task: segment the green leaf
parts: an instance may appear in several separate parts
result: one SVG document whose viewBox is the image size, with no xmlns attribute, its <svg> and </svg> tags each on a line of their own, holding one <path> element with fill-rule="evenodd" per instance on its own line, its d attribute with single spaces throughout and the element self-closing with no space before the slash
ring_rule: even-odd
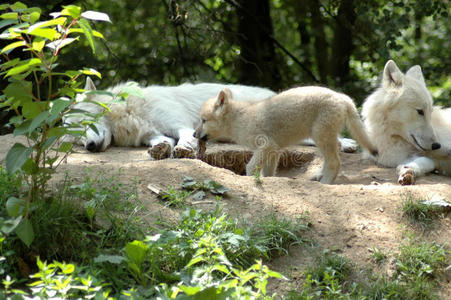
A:
<svg viewBox="0 0 451 300">
<path fill-rule="evenodd" d="M 32 83 L 27 81 L 16 81 L 11 83 L 5 88 L 4 93 L 8 99 L 13 99 L 14 102 L 18 104 L 29 102 L 31 102 L 32 96 Z"/>
<path fill-rule="evenodd" d="M 36 37 L 33 41 L 32 45 L 32 49 L 35 51 L 40 52 L 43 48 L 45 45 L 45 39 L 41 37 Z"/>
<path fill-rule="evenodd" d="M 74 145 L 70 142 L 63 142 L 58 149 L 59 152 L 63 152 L 65 153 L 69 152 L 72 148 L 72 145 Z"/>
<path fill-rule="evenodd" d="M 94 263 L 103 263 L 105 262 L 113 264 L 120 264 L 126 260 L 124 257 L 116 255 L 100 255 L 95 258 L 94 259 Z"/>
<path fill-rule="evenodd" d="M 23 172 L 28 175 L 34 175 L 38 173 L 39 172 L 39 168 L 36 163 L 33 159 L 29 158 L 23 165 L 22 168 Z"/>
<path fill-rule="evenodd" d="M 17 217 L 21 215 L 22 215 L 23 212 L 26 204 L 26 201 L 25 200 L 14 197 L 9 197 L 6 203 L 6 209 L 9 217 Z"/>
<path fill-rule="evenodd" d="M 41 109 L 39 105 L 35 102 L 27 102 L 22 104 L 22 114 L 25 118 L 30 119 L 34 119 L 37 115 L 41 113 Z"/>
<path fill-rule="evenodd" d="M 6 77 L 21 73 L 25 71 L 32 70 L 32 66 L 33 67 L 37 65 L 42 65 L 42 63 L 40 59 L 38 58 L 34 58 L 27 60 L 23 61 L 17 66 L 9 70 L 5 76 Z"/>
<path fill-rule="evenodd" d="M 82 73 L 88 75 L 94 75 L 98 77 L 98 78 L 102 78 L 101 75 L 101 73 L 94 69 L 90 68 L 89 69 L 85 68 L 85 69 L 79 71 Z"/>
<path fill-rule="evenodd" d="M 13 19 L 15 20 L 4 20 L 0 21 L 0 29 L 4 27 L 8 26 L 12 24 L 16 24 L 17 22 L 17 20 Z"/>
<path fill-rule="evenodd" d="M 16 226 L 15 232 L 22 241 L 23 242 L 29 247 L 34 239 L 34 232 L 33 228 L 29 219 L 23 219 L 17 227 Z"/>
<path fill-rule="evenodd" d="M 71 105 L 72 101 L 68 100 L 61 99 L 57 99 L 52 102 L 52 106 L 50 112 L 53 115 L 58 115 L 68 107 Z"/>
<path fill-rule="evenodd" d="M 137 96 L 135 97 L 141 98 L 145 98 L 145 96 L 141 88 L 137 85 L 128 85 L 124 87 L 123 86 L 122 92 L 124 92 L 130 95 Z"/>
<path fill-rule="evenodd" d="M 5 13 L 1 15 L 0 14 L 0 18 L 8 20 L 13 20 L 17 19 L 18 15 L 18 13 L 16 12 L 7 12 L 9 13 Z"/>
<path fill-rule="evenodd" d="M 28 32 L 30 33 L 34 31 L 35 29 L 47 27 L 57 25 L 62 25 L 66 22 L 67 18 L 65 17 L 61 17 L 47 21 L 40 22 L 35 24 L 34 25 L 29 27 Z"/>
<path fill-rule="evenodd" d="M 125 250 L 128 258 L 138 266 L 141 266 L 144 260 L 146 254 L 149 248 L 144 242 L 135 240 L 135 241 L 131 242 L 127 244 Z"/>
<path fill-rule="evenodd" d="M 23 3 L 18 1 L 16 2 L 12 5 L 11 4 L 11 9 L 14 10 L 22 10 L 27 9 L 27 6 Z"/>
<path fill-rule="evenodd" d="M 1 226 L 1 231 L 5 233 L 5 234 L 9 234 L 15 230 L 20 223 L 23 217 L 22 216 L 18 216 L 17 218 L 4 221 L 2 225 Z"/>
<path fill-rule="evenodd" d="M 83 18 L 97 21 L 104 21 L 112 23 L 108 15 L 105 13 L 93 11 L 86 11 L 81 14 L 81 15 Z"/>
<path fill-rule="evenodd" d="M 72 18 L 77 19 L 80 17 L 81 8 L 77 6 L 71 5 L 67 5 L 69 6 L 63 6 L 63 10 L 61 11 L 61 15 L 71 16 Z"/>
<path fill-rule="evenodd" d="M 55 51 L 59 51 L 62 48 L 68 45 L 77 40 L 78 40 L 78 36 L 77 38 L 66 38 L 57 40 L 53 42 L 47 44 L 46 46 L 50 48 Z"/>
<path fill-rule="evenodd" d="M 94 54 L 95 52 L 95 45 L 93 40 L 93 36 L 92 29 L 89 23 L 86 19 L 82 19 L 79 21 L 79 25 L 86 37 L 90 45 L 93 52 Z"/>
<path fill-rule="evenodd" d="M 45 38 L 50 40 L 54 40 L 60 38 L 61 36 L 62 35 L 55 30 L 56 29 L 48 28 L 37 28 L 33 30 L 32 31 L 28 30 L 28 34 Z"/>
<path fill-rule="evenodd" d="M 28 133 L 32 133 L 35 129 L 41 126 L 47 119 L 50 115 L 51 114 L 47 111 L 46 111 L 39 113 L 32 121 L 28 129 Z"/>
<path fill-rule="evenodd" d="M 8 153 L 6 157 L 6 167 L 9 174 L 13 174 L 22 167 L 29 157 L 32 151 L 32 147 L 27 147 L 19 143 L 15 143 L 12 148 L 8 151 Z"/>
<path fill-rule="evenodd" d="M 79 28 L 70 28 L 68 32 L 69 34 L 74 33 L 83 33 L 83 29 Z M 98 37 L 103 39 L 104 38 L 103 34 L 102 34 L 99 32 L 95 30 L 92 30 L 92 33 L 94 37 Z"/>
<path fill-rule="evenodd" d="M 40 16 L 40 12 L 34 11 L 29 14 L 29 21 L 32 25 L 33 24 L 38 20 L 39 20 Z"/>
<path fill-rule="evenodd" d="M 19 41 L 10 44 L 6 46 L 1 50 L 0 54 L 8 51 L 8 53 L 14 49 L 19 47 L 24 46 L 26 45 L 25 41 Z"/>
</svg>

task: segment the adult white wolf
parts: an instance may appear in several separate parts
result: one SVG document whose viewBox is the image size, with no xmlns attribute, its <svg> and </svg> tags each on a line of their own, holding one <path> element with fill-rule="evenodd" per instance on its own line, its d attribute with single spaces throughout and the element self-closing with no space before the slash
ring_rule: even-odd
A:
<svg viewBox="0 0 451 300">
<path fill-rule="evenodd" d="M 415 178 L 429 172 L 436 170 L 443 174 L 451 175 L 451 109 L 443 109 L 433 105 L 433 100 L 426 86 L 420 66 L 413 66 L 404 75 L 393 61 L 389 60 L 385 66 L 380 87 L 365 100 L 362 109 L 362 113 L 369 136 L 379 151 L 379 155 L 376 159 L 379 164 L 388 167 L 397 167 L 399 177 L 398 182 L 403 185 L 414 184 Z"/>
<path fill-rule="evenodd" d="M 97 132 L 88 127 L 86 137 L 82 137 L 78 142 L 91 152 L 105 151 L 109 145 L 122 146 L 131 146 L 136 147 L 144 145 L 153 147 L 148 151 L 153 158 L 159 159 L 169 157 L 172 153 L 174 157 L 192 157 L 198 141 L 193 137 L 194 129 L 199 122 L 199 114 L 202 104 L 209 98 L 213 97 L 226 87 L 231 90 L 235 98 L 242 101 L 268 98 L 274 95 L 274 91 L 264 88 L 239 85 L 230 85 L 210 83 L 190 84 L 186 83 L 178 86 L 160 86 L 154 85 L 142 88 L 143 98 L 131 95 L 122 102 L 109 103 L 110 110 L 95 125 Z M 77 96 L 77 102 L 73 107 L 93 113 L 99 113 L 104 109 L 100 106 L 89 102 L 82 101 L 86 98 L 104 103 L 112 100 L 109 95 L 83 93 Z M 63 121 L 67 124 L 78 124 L 84 119 L 83 115 L 71 115 Z M 120 94 L 127 86 L 127 82 L 108 89 L 113 95 Z M 92 81 L 88 76 L 84 90 L 91 91 L 97 89 Z"/>
</svg>

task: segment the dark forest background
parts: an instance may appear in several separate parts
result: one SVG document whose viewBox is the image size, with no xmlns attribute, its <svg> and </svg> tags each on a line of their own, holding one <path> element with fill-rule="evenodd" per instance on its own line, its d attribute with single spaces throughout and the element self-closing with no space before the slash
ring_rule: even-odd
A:
<svg viewBox="0 0 451 300">
<path fill-rule="evenodd" d="M 63 0 L 58 1 L 28 0 L 23 2 L 30 6 L 39 6 L 46 18 L 50 12 L 60 10 L 63 5 L 74 4 L 82 6 L 84 10 L 94 10 L 104 12 L 110 16 L 112 23 L 99 22 L 92 25 L 105 36 L 105 41 L 97 41 L 98 52 L 95 57 L 90 50 L 87 41 L 83 41 L 75 47 L 68 47 L 61 60 L 61 68 L 91 67 L 101 72 L 104 78 L 96 83 L 102 88 L 127 80 L 132 80 L 145 84 L 174 84 L 205 81 L 237 83 L 264 86 L 277 91 L 298 85 L 316 84 L 328 86 L 351 95 L 359 105 L 368 93 L 377 86 L 379 75 L 387 59 L 394 59 L 403 71 L 414 64 L 421 64 L 430 89 L 437 103 L 450 105 L 451 65 L 450 4 L 448 0 L 428 0 L 418 1 L 400 0 L 390 1 L 370 0 L 366 1 L 350 0 L 130 0 L 83 0 L 79 1 Z"/>
</svg>

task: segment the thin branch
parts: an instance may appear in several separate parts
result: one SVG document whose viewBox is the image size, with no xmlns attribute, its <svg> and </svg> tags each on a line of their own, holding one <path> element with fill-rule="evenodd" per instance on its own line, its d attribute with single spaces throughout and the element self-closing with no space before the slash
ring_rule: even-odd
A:
<svg viewBox="0 0 451 300">
<path fill-rule="evenodd" d="M 320 82 L 309 68 L 299 60 L 287 49 L 275 38 L 274 38 L 260 22 L 256 16 L 252 14 L 237 3 L 233 0 L 225 0 L 225 3 L 226 2 L 238 9 L 242 11 L 248 16 L 252 18 L 262 29 L 267 35 L 274 44 L 288 56 L 305 71 L 306 74 L 309 75 L 314 82 L 318 83 Z"/>
</svg>

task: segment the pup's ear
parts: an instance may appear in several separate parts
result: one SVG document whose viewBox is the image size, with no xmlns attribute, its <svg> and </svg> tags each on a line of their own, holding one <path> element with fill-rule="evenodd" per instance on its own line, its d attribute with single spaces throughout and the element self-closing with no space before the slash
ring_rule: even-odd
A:
<svg viewBox="0 0 451 300">
<path fill-rule="evenodd" d="M 228 89 L 226 88 L 219 92 L 219 93 L 216 100 L 214 108 L 214 111 L 217 116 L 219 116 L 225 113 L 226 112 L 229 101 L 230 95 L 231 97 L 231 91 Z"/>
<path fill-rule="evenodd" d="M 86 82 L 85 85 L 84 90 L 88 91 L 92 91 L 96 90 L 95 84 L 94 83 L 89 76 L 86 78 Z"/>
<path fill-rule="evenodd" d="M 406 76 L 409 76 L 414 78 L 425 84 L 425 82 L 421 68 L 419 65 L 416 65 L 412 67 L 406 72 Z"/>
<path fill-rule="evenodd" d="M 392 88 L 401 87 L 403 83 L 403 80 L 404 76 L 393 60 L 389 60 L 386 64 L 384 68 L 382 82 L 383 87 L 386 88 Z"/>
</svg>

